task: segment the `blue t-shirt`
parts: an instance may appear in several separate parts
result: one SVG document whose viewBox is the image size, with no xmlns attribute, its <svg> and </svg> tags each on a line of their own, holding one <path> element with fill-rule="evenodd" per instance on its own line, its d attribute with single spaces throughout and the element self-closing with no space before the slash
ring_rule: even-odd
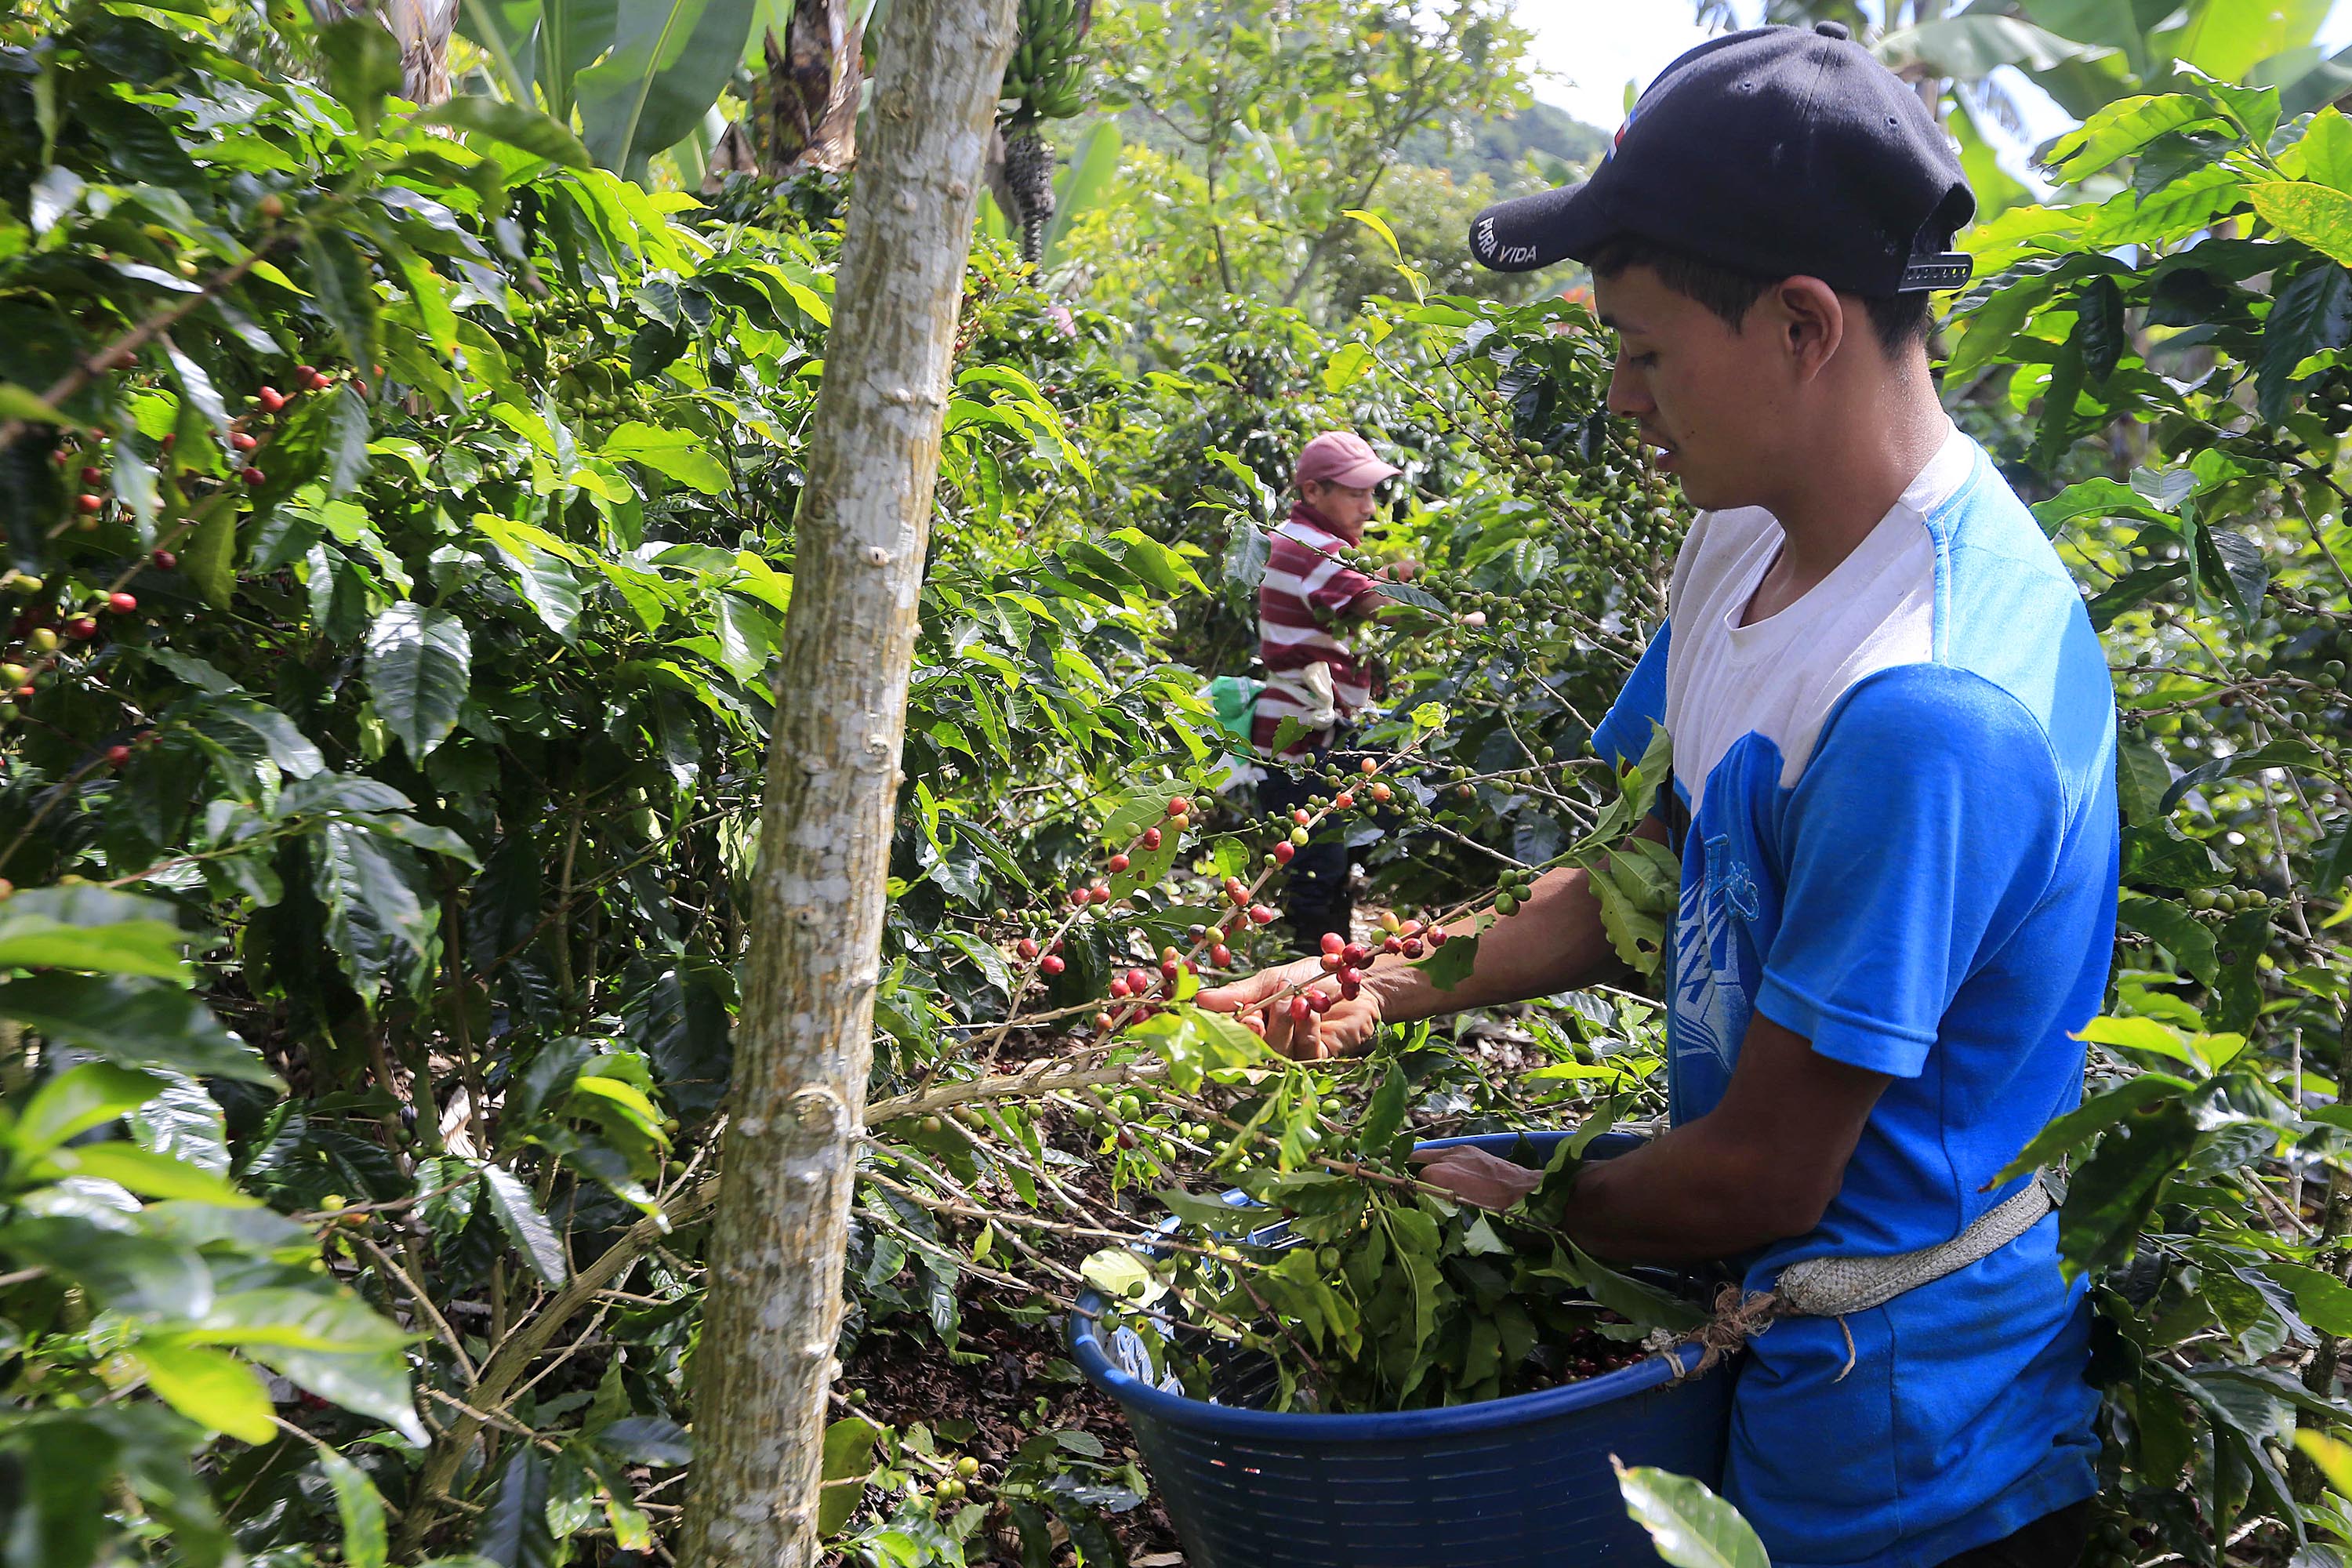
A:
<svg viewBox="0 0 2352 1568">
<path fill-rule="evenodd" d="M 1805 1258 L 1895 1254 L 1947 1241 L 2022 1183 L 1979 1190 L 2047 1121 L 2078 1103 L 2084 1050 L 2071 1036 L 2099 1010 L 2112 951 L 2118 847 L 2111 680 L 2076 588 L 2033 520 L 1973 442 L 1955 430 L 1890 513 L 1847 559 L 1796 604 L 1752 626 L 1738 623 L 1781 543 L 1778 523 L 1758 508 L 1701 515 L 1676 562 L 1668 617 L 1593 739 L 1601 756 L 1638 758 L 1656 720 L 1673 741 L 1675 787 L 1691 812 L 1670 966 L 1670 1105 L 1676 1123 L 1706 1114 L 1721 1099 L 1752 1015 L 1759 1011 L 1831 1058 L 1892 1076 L 1817 1229 L 1745 1260 L 1748 1289 L 1769 1289 L 1782 1266 Z M 1781 1568 L 1927 1568 L 2095 1491 L 2087 1303 L 2060 1277 L 2054 1215 L 1975 1265 L 1846 1319 L 1855 1365 L 1837 1320 L 1782 1319 L 1752 1342 L 1737 1392 L 1726 1485 Z"/>
</svg>

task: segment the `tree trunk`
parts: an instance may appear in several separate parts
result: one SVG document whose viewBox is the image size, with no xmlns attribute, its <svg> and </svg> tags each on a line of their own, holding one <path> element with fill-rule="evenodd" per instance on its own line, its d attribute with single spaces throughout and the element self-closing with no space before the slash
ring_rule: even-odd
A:
<svg viewBox="0 0 2352 1568">
<path fill-rule="evenodd" d="M 831 334 L 797 527 L 796 581 L 781 653 L 754 899 L 754 933 L 740 1024 L 707 1309 L 696 1367 L 696 1460 L 681 1560 L 698 1568 L 800 1568 L 818 1558 L 814 1521 L 857 1134 L 865 1101 L 887 864 L 919 583 L 935 485 L 953 342 L 984 151 L 1013 36 L 1013 0 L 893 0 L 884 24 L 867 151 L 852 195 Z"/>
<path fill-rule="evenodd" d="M 2323 1249 L 2312 1262 L 2342 1279 L 2352 1275 L 2352 1248 L 2346 1246 L 2346 1237 L 2352 1232 L 2352 1178 L 2339 1168 L 2330 1170 L 2327 1194 L 2321 1215 L 2317 1237 Z M 2324 1398 L 2336 1398 L 2336 1384 L 2352 1342 L 2322 1332 L 2315 1354 L 2303 1372 L 2305 1388 Z M 2324 1488 L 2324 1479 L 2310 1459 L 2298 1450 L 2291 1458 L 2291 1476 L 2297 1499 L 2315 1502 Z M 2338 1050 L 2336 1069 L 2338 1085 L 2352 1080 L 2352 1007 L 2339 1017 Z M 2298 1110 L 2303 1103 L 2300 1079 L 2294 1086 Z"/>
<path fill-rule="evenodd" d="M 1940 123 L 1943 118 L 1943 97 L 1945 79 L 1927 74 L 1914 82 L 1914 89 L 1931 116 Z M 1944 0 L 1915 0 L 1912 26 L 1918 26 L 1940 19 L 1944 9 Z"/>
</svg>

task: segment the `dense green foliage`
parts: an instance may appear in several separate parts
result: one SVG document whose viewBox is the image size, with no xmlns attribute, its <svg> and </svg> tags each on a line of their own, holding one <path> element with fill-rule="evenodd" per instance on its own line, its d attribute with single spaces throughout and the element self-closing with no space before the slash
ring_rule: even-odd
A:
<svg viewBox="0 0 2352 1568">
<path fill-rule="evenodd" d="M 489 1558 L 509 1566 L 659 1555 L 691 1450 L 693 1353 L 774 654 L 790 605 L 798 467 L 822 365 L 844 191 L 824 177 L 698 198 L 607 173 L 555 119 L 481 97 L 412 115 L 381 28 L 90 0 L 0 29 L 0 492 L 10 687 L 0 718 L 1 1485 L 9 1563 Z M 1113 1562 L 1152 1533 L 1141 1476 L 1055 1350 L 1049 1319 L 1088 1279 L 1186 1296 L 1255 1339 L 1297 1388 L 1359 1406 L 1478 1397 L 1551 1373 L 1538 1341 L 1598 1324 L 1545 1292 L 1575 1281 L 1639 1326 L 1665 1310 L 1548 1238 L 1543 1205 L 1487 1223 L 1410 1184 L 1411 1135 L 1641 1121 L 1661 1109 L 1656 1008 L 1612 989 L 1389 1040 L 1365 1063 L 1291 1068 L 1182 999 L 1282 950 L 1280 847 L 1303 832 L 1356 836 L 1400 950 L 1457 967 L 1526 876 L 1608 841 L 1637 798 L 1585 756 L 1590 730 L 1657 614 L 1681 511 L 1601 405 L 1609 346 L 1579 306 L 1464 298 L 1379 223 L 1396 145 L 1517 100 L 1519 41 L 1493 6 L 1443 7 L 1418 56 L 1320 5 L 1293 32 L 1232 6 L 1221 64 L 1166 6 L 1107 6 L 1092 42 L 1194 142 L 1138 151 L 1048 249 L 1075 311 L 996 247 L 971 263 L 908 725 L 824 1521 L 849 1561 Z M 2352 127 L 2192 79 L 2102 112 L 2057 158 L 2062 198 L 1984 225 L 1942 373 L 1955 415 L 1996 450 L 2083 578 L 2124 704 L 2124 939 L 2084 1108 L 2030 1152 L 2073 1167 L 2063 1235 L 2100 1304 L 2113 1558 L 2321 1555 L 2352 1537 L 2326 1429 L 2352 1424 L 2335 1381 L 2352 1321 L 2345 915 L 2352 824 L 2343 677 L 2352 627 L 2338 447 L 2352 417 Z M 1200 685 L 1246 665 L 1255 580 L 1298 440 L 1349 424 L 1407 468 L 1365 550 L 1428 566 L 1364 636 L 1387 679 L 1371 774 L 1332 770 L 1307 825 L 1255 816 Z M 1234 1184 L 1292 1209 L 1316 1249 L 1146 1267 L 1123 1248 L 1163 1211 Z M 1674 868 L 1660 856 L 1612 867 L 1612 935 L 1646 969 Z M 1425 1321 L 1383 1285 L 1434 1270 Z M 1372 58 L 1369 108 L 1341 89 Z"/>
<path fill-rule="evenodd" d="M 816 184 L 775 208 L 748 189 L 709 209 L 598 172 L 554 121 L 479 99 L 413 119 L 383 100 L 398 73 L 372 23 L 287 31 L 271 50 L 322 62 L 321 83 L 255 69 L 250 34 L 100 4 L 14 34 L 4 117 L 16 168 L 3 267 L 12 681 L 0 814 L 5 855 L 14 1126 L 5 1308 L 18 1411 L 4 1438 L 26 1561 L 315 1548 L 396 1553 L 475 1549 L 510 1562 L 574 1537 L 638 1551 L 673 1504 L 646 1500 L 683 1458 L 699 1217 L 720 1106 L 770 664 L 789 595 L 795 457 L 818 374 L 839 203 Z M 1420 349 L 1403 361 L 1444 393 L 1402 391 L 1364 348 L 1336 375 L 1313 333 L 1284 319 L 1249 322 L 1145 384 L 1104 352 L 1117 323 L 1059 310 L 996 259 L 975 261 L 910 726 L 877 1096 L 986 1058 L 971 1041 L 1036 971 L 1011 951 L 1063 886 L 1090 879 L 1124 801 L 1220 779 L 1221 750 L 1190 670 L 1167 662 L 1171 605 L 1203 592 L 1198 547 L 1097 514 L 1166 454 L 1223 440 L 1279 471 L 1253 401 L 1227 405 L 1228 430 L 1197 423 L 1229 350 L 1286 342 L 1279 386 L 1299 423 L 1358 418 L 1377 384 L 1428 468 L 1470 593 L 1536 584 L 1563 556 L 1506 548 L 1534 520 L 1457 426 L 1484 406 Z M 952 1347 L 974 1260 L 950 1217 L 877 1190 L 857 1247 L 861 1337 L 919 1328 Z M 1074 934 L 1049 1001 L 1078 1002 L 1198 920 L 1197 895 L 1151 893 L 1139 867 L 1132 920 Z M 1087 1532 L 1102 1493 L 1045 1483 L 1088 1460 L 1086 1434 L 1066 1432 L 989 1479 Z M 907 1116 L 905 1160 L 975 1170 L 963 1137 Z M 882 1435 L 884 1477 L 941 1474 L 921 1427 Z M 1489 716 L 1447 743 L 1492 752 L 1501 689 L 1466 665 L 1453 678 Z M 976 1525 L 900 1510 L 898 1531 L 947 1555 Z M 1238 514 L 1263 525 L 1264 479 L 1235 465 Z M 1591 626 L 1610 588 L 1548 585 Z M 1533 765 L 1508 749 L 1480 760 L 1479 792 Z M 1020 1114 L 995 1125 L 1034 1159 L 1044 1124 Z M 1223 869 L 1246 846 L 1192 844 Z M 1572 747 L 1561 712 L 1531 718 Z"/>
</svg>

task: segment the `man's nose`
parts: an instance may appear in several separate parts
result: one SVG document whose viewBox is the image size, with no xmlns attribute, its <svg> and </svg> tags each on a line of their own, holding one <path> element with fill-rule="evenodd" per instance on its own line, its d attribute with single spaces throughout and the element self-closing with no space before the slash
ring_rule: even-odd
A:
<svg viewBox="0 0 2352 1568">
<path fill-rule="evenodd" d="M 1641 377 L 1629 369 L 1621 358 L 1613 363 L 1605 404 L 1610 412 L 1622 416 L 1637 417 L 1652 411 L 1654 405 Z"/>
</svg>

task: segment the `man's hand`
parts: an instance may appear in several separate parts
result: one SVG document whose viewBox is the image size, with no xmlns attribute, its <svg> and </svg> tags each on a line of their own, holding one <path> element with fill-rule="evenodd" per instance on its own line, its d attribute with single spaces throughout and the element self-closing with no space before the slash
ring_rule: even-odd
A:
<svg viewBox="0 0 2352 1568">
<path fill-rule="evenodd" d="M 1293 1059 L 1310 1060 L 1360 1054 L 1373 1043 L 1382 1018 L 1381 989 L 1370 983 L 1360 986 L 1358 997 L 1345 1000 L 1318 959 L 1309 958 L 1265 970 L 1239 982 L 1202 991 L 1195 1001 L 1208 1010 L 1231 1013 L 1256 1009 L 1263 1015 L 1268 1046 Z M 1311 988 L 1332 998 L 1328 1011 L 1294 1024 L 1287 992 L 1313 982 Z"/>
<path fill-rule="evenodd" d="M 1508 1208 L 1542 1184 L 1543 1173 L 1474 1147 L 1463 1146 L 1435 1150 L 1415 1150 L 1410 1157 L 1424 1181 L 1445 1189 L 1462 1201 L 1484 1208 L 1499 1211 Z"/>
</svg>

